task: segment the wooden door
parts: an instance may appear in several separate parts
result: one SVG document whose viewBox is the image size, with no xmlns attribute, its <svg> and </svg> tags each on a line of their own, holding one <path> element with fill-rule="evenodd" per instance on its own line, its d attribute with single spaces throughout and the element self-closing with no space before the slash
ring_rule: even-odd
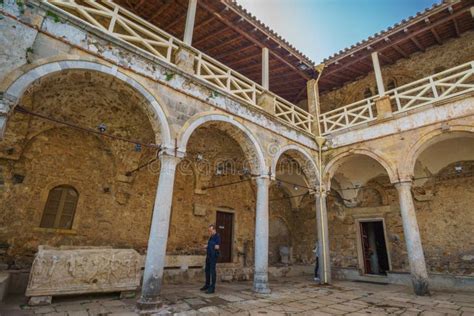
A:
<svg viewBox="0 0 474 316">
<path fill-rule="evenodd" d="M 216 215 L 216 224 L 217 232 L 220 236 L 221 240 L 220 251 L 220 256 L 218 262 L 232 262 L 232 245 L 233 223 L 233 213 L 222 212 L 218 211 Z"/>
<path fill-rule="evenodd" d="M 361 240 L 362 246 L 363 255 L 364 269 L 364 273 L 369 275 L 372 271 L 371 270 L 371 264 L 370 260 L 371 252 L 368 237 L 368 227 L 367 223 L 361 222 L 360 225 Z"/>
</svg>

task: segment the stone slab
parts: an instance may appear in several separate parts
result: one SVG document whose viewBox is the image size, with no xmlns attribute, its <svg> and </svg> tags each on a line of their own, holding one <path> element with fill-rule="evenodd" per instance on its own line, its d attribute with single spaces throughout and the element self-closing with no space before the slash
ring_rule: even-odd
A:
<svg viewBox="0 0 474 316">
<path fill-rule="evenodd" d="M 140 283 L 141 273 L 141 257 L 134 249 L 116 249 L 96 247 L 65 247 L 55 248 L 40 246 L 35 257 L 32 267 L 26 292 L 26 296 L 48 296 L 74 294 L 95 293 L 131 291 L 136 290 Z"/>
</svg>

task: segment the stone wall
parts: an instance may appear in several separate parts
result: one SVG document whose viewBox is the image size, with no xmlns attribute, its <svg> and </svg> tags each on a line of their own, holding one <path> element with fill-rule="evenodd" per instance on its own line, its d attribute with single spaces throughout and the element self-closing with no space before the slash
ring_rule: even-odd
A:
<svg viewBox="0 0 474 316">
<path fill-rule="evenodd" d="M 451 39 L 447 41 L 440 46 L 434 46 L 423 52 L 416 53 L 406 59 L 402 59 L 393 64 L 382 67 L 382 76 L 384 80 L 385 89 L 388 90 L 388 85 L 389 81 L 394 81 L 397 87 L 417 80 L 470 61 L 474 60 L 474 31 L 463 33 L 460 38 Z M 323 113 L 352 103 L 361 100 L 365 99 L 364 92 L 368 87 L 371 91 L 373 95 L 377 95 L 376 91 L 375 74 L 372 72 L 366 76 L 346 85 L 339 89 L 321 95 L 321 109 Z"/>
</svg>

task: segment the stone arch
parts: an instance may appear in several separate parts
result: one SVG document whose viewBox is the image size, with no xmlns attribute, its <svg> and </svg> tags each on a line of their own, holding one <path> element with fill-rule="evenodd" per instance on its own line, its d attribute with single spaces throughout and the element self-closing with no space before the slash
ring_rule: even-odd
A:
<svg viewBox="0 0 474 316">
<path fill-rule="evenodd" d="M 459 125 L 457 126 L 450 126 L 449 132 L 438 128 L 430 131 L 426 133 L 422 136 L 409 148 L 406 161 L 405 159 L 399 167 L 399 172 L 401 177 L 406 178 L 410 178 L 414 175 L 415 165 L 418 158 L 423 151 L 429 147 L 441 141 L 449 139 L 458 137 L 461 135 L 465 136 L 474 137 L 474 126 Z"/>
<path fill-rule="evenodd" d="M 312 156 L 307 151 L 296 145 L 291 144 L 280 148 L 275 154 L 272 161 L 271 170 L 272 175 L 276 177 L 276 170 L 278 162 L 284 153 L 286 154 L 296 161 L 303 170 L 304 173 L 310 186 L 316 186 L 319 182 L 319 172 L 316 164 Z"/>
<path fill-rule="evenodd" d="M 334 174 L 340 165 L 347 161 L 347 159 L 354 155 L 362 155 L 371 158 L 376 161 L 384 168 L 388 175 L 391 183 L 397 183 L 398 179 L 395 167 L 379 154 L 373 151 L 365 149 L 351 149 L 335 156 L 325 167 L 323 183 L 324 183 L 330 188 L 330 181 L 334 175 Z"/>
<path fill-rule="evenodd" d="M 241 123 L 230 116 L 214 112 L 207 112 L 196 115 L 188 120 L 181 129 L 178 136 L 178 151 L 185 153 L 188 142 L 191 136 L 195 130 L 206 123 L 219 122 L 224 124 L 218 127 L 239 143 L 246 154 L 250 161 L 250 165 L 254 174 L 265 175 L 268 173 L 262 148 L 256 138 L 250 130 Z"/>
<path fill-rule="evenodd" d="M 4 103 L 6 103 L 7 111 L 12 112 L 26 90 L 32 83 L 41 78 L 64 70 L 85 70 L 99 72 L 112 76 L 129 85 L 147 100 L 145 111 L 148 115 L 152 126 L 156 135 L 161 134 L 161 139 L 156 142 L 161 142 L 163 147 L 168 148 L 172 148 L 171 133 L 165 112 L 154 96 L 144 87 L 134 79 L 119 71 L 117 67 L 104 65 L 93 61 L 79 60 L 61 60 L 38 65 L 38 66 L 20 74 L 10 82 L 3 92 Z M 0 138 L 3 138 L 3 131 L 0 131 Z"/>
</svg>

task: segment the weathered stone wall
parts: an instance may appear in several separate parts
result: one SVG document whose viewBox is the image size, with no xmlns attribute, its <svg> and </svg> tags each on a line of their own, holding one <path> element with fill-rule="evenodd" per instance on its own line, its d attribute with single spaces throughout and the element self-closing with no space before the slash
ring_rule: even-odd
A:
<svg viewBox="0 0 474 316">
<path fill-rule="evenodd" d="M 360 266 L 358 256 L 357 244 L 360 237 L 357 227 L 358 223 L 357 220 L 382 219 L 385 221 L 388 251 L 391 262 L 392 271 L 408 271 L 408 260 L 406 250 L 401 217 L 399 210 L 398 199 L 397 193 L 394 187 L 389 184 L 386 178 L 379 183 L 371 181 L 359 193 L 356 207 L 346 207 L 337 193 L 331 194 L 328 198 L 328 216 L 331 259 L 335 268 L 352 268 L 363 271 L 363 267 Z M 379 191 L 382 183 L 384 186 L 383 192 L 385 196 L 383 202 L 379 195 L 373 193 Z"/>
<path fill-rule="evenodd" d="M 428 49 L 424 52 L 415 53 L 407 59 L 402 59 L 393 64 L 382 67 L 382 76 L 384 80 L 384 84 L 386 91 L 389 81 L 393 80 L 397 86 L 400 86 L 467 62 L 474 60 L 474 32 L 468 32 L 461 35 L 461 37 L 448 40 L 440 46 L 434 46 Z M 367 88 L 371 89 L 373 95 L 377 95 L 376 91 L 375 74 L 372 72 L 366 76 L 358 80 L 348 84 L 339 89 L 321 95 L 321 109 L 323 113 L 352 103 L 361 100 L 365 99 L 364 92 Z"/>
<path fill-rule="evenodd" d="M 415 190 L 430 193 L 428 198 L 423 198 L 425 194 L 415 195 L 415 204 L 422 242 L 429 271 L 439 273 L 451 273 L 461 275 L 474 275 L 474 243 L 472 229 L 474 225 L 474 215 L 473 210 L 474 192 L 473 161 L 463 162 L 465 175 L 453 176 L 454 164 L 445 167 L 433 178 Z"/>
</svg>

